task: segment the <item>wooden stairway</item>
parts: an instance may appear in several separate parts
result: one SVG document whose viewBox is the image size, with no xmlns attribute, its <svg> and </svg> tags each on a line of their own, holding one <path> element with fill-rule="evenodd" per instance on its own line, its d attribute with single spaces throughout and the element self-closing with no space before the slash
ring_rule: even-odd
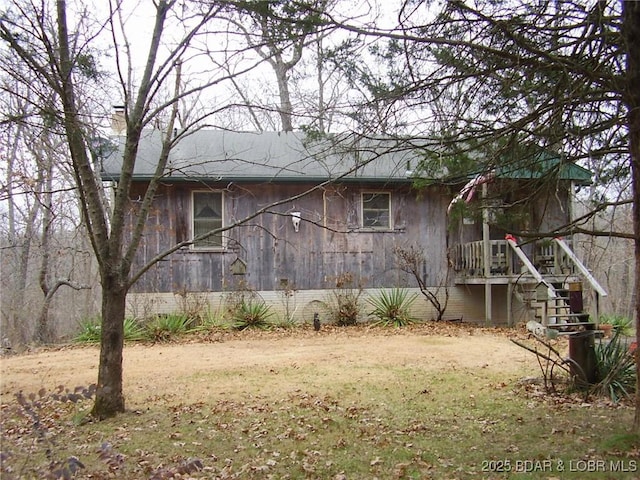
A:
<svg viewBox="0 0 640 480">
<path fill-rule="evenodd" d="M 528 270 L 528 280 L 517 283 L 513 293 L 529 312 L 531 320 L 527 323 L 527 328 L 536 330 L 536 334 L 544 333 L 545 336 L 552 337 L 559 335 L 568 335 L 581 331 L 593 330 L 599 334 L 596 323 L 583 308 L 582 285 L 577 275 L 566 276 L 560 283 L 557 278 L 550 280 L 538 270 L 517 243 L 514 237 L 507 235 L 506 240 Z M 589 272 L 564 242 L 559 239 L 555 239 L 575 264 L 579 272 Z M 601 296 L 607 294 L 589 273 L 586 279 L 596 290 Z"/>
<path fill-rule="evenodd" d="M 538 334 L 542 329 L 546 336 L 568 335 L 579 331 L 596 330 L 597 325 L 586 312 L 575 310 L 572 306 L 570 288 L 561 288 L 543 283 L 530 283 L 519 283 L 514 291 L 516 297 L 528 312 L 526 316 L 530 321 L 525 323 L 532 328 L 536 328 Z M 576 297 L 581 293 L 579 291 L 572 294 Z"/>
</svg>

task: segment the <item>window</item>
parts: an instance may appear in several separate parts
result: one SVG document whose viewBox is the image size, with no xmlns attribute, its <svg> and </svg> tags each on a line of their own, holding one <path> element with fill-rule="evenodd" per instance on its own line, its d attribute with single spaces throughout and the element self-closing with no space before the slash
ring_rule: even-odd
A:
<svg viewBox="0 0 640 480">
<path fill-rule="evenodd" d="M 377 192 L 373 193 L 362 193 L 362 226 L 366 228 L 376 228 L 387 229 L 391 227 L 390 222 L 390 194 Z"/>
<path fill-rule="evenodd" d="M 223 198 L 221 192 L 193 192 L 192 202 L 193 208 L 192 227 L 193 236 L 195 237 L 223 226 Z M 193 243 L 193 248 L 202 249 L 219 249 L 223 248 L 223 240 L 222 231 L 197 241 Z"/>
</svg>

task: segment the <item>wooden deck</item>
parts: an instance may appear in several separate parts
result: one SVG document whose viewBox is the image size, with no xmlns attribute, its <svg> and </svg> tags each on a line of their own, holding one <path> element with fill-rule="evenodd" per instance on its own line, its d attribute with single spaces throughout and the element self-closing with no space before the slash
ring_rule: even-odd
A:
<svg viewBox="0 0 640 480">
<path fill-rule="evenodd" d="M 450 257 L 455 275 L 455 283 L 460 284 L 484 284 L 488 282 L 494 284 L 506 284 L 513 282 L 513 278 L 525 279 L 529 277 L 534 280 L 529 270 L 515 253 L 506 240 L 489 240 L 489 252 L 485 256 L 485 242 L 478 241 L 454 245 L 450 251 Z M 560 282 L 575 274 L 574 266 L 570 261 L 565 252 L 554 243 L 545 241 L 525 244 L 520 247 L 525 251 L 538 272 L 551 282 Z"/>
<path fill-rule="evenodd" d="M 569 326 L 579 318 L 581 328 L 585 321 L 583 317 L 589 318 L 582 306 L 582 282 L 586 281 L 587 286 L 595 295 L 591 313 L 596 321 L 599 317 L 599 298 L 608 294 L 573 252 L 569 243 L 559 238 L 550 241 L 526 242 L 518 242 L 512 235 L 507 235 L 504 240 L 478 241 L 455 245 L 449 252 L 449 258 L 455 274 L 455 282 L 459 285 L 485 285 L 485 315 L 488 323 L 491 323 L 493 286 L 506 286 L 507 291 L 506 300 L 507 317 L 509 325 L 529 320 L 538 321 L 545 327 L 550 324 L 562 324 L 563 328 Z M 579 294 L 581 306 L 574 305 L 570 299 L 576 296 L 569 293 L 575 289 Z"/>
</svg>

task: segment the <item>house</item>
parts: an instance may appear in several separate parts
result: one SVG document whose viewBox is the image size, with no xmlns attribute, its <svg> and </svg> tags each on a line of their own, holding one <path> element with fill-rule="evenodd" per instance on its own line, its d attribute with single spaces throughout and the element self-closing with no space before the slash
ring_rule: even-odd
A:
<svg viewBox="0 0 640 480">
<path fill-rule="evenodd" d="M 497 174 L 493 180 L 469 188 L 484 191 L 484 197 L 494 199 L 490 209 L 484 200 L 478 217 L 453 218 L 451 204 L 465 184 L 451 186 L 436 182 L 415 190 L 413 170 L 421 159 L 420 150 L 388 139 L 335 137 L 314 138 L 303 133 L 252 133 L 202 129 L 185 136 L 172 151 L 135 262 L 140 267 L 170 246 L 197 238 L 157 263 L 130 289 L 130 309 L 135 313 L 147 308 L 157 311 L 171 311 L 186 294 L 203 296 L 215 306 L 225 293 L 249 287 L 272 304 L 294 301 L 293 317 L 309 322 L 338 279 L 348 273 L 368 294 L 384 288 L 417 286 L 415 278 L 399 268 L 396 250 L 413 246 L 424 253 L 425 261 L 420 267 L 422 276 L 438 295 L 448 292 L 449 304 L 444 318 L 460 318 L 501 324 L 513 322 L 512 304 L 527 303 L 522 299 L 506 300 L 522 275 L 518 254 L 524 250 L 509 247 L 504 228 L 492 225 L 499 211 L 512 218 L 514 230 L 551 229 L 569 220 L 572 185 L 589 181 L 588 173 L 573 164 L 563 171 L 552 191 L 527 192 L 527 177 L 514 172 Z M 161 132 L 148 130 L 141 139 L 131 194 L 131 223 L 154 170 L 161 146 Z M 119 181 L 121 138 L 117 149 L 103 161 L 102 178 L 110 183 Z M 428 319 L 436 317 L 430 303 L 416 302 L 416 315 Z M 228 230 L 201 239 L 202 233 L 243 222 Z M 548 248 L 546 262 L 560 261 L 559 253 Z M 540 261 L 534 248 L 532 262 Z M 467 205 L 474 205 L 468 191 Z"/>
</svg>

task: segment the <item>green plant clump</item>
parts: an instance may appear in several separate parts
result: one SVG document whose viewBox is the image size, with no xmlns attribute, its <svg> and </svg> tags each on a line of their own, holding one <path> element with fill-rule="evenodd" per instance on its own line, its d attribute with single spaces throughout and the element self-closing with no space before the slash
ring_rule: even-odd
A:
<svg viewBox="0 0 640 480">
<path fill-rule="evenodd" d="M 101 319 L 89 319 L 80 323 L 80 331 L 73 340 L 78 343 L 100 343 L 101 337 Z M 134 318 L 125 318 L 124 323 L 124 339 L 127 341 L 138 341 L 146 339 L 146 332 L 144 327 Z"/>
<path fill-rule="evenodd" d="M 195 325 L 191 329 L 191 331 L 198 332 L 210 332 L 221 329 L 223 330 L 230 328 L 228 323 L 221 314 L 210 312 L 205 316 Z"/>
<path fill-rule="evenodd" d="M 243 330 L 249 328 L 268 329 L 271 325 L 268 320 L 273 314 L 270 306 L 263 301 L 248 300 L 240 302 L 232 313 L 233 327 L 238 330 Z"/>
<path fill-rule="evenodd" d="M 74 337 L 73 341 L 79 343 L 99 343 L 101 336 L 101 323 L 100 319 L 92 319 L 94 318 L 84 320 L 79 323 L 80 328 L 80 332 Z"/>
<path fill-rule="evenodd" d="M 635 363 L 633 354 L 626 342 L 622 341 L 622 334 L 616 329 L 610 341 L 597 344 L 595 349 L 597 376 L 598 381 L 594 387 L 595 393 L 608 396 L 615 402 L 634 395 L 636 387 Z"/>
<path fill-rule="evenodd" d="M 378 297 L 367 298 L 367 302 L 374 307 L 374 310 L 369 314 L 377 318 L 376 325 L 402 327 L 416 322 L 417 319 L 411 315 L 409 309 L 417 297 L 417 294 L 409 295 L 407 289 L 395 288 L 389 291 L 382 291 Z"/>
<path fill-rule="evenodd" d="M 137 319 L 128 317 L 124 321 L 124 339 L 128 341 L 140 341 L 146 339 L 146 333 L 145 328 Z"/>
<path fill-rule="evenodd" d="M 633 332 L 633 319 L 620 315 L 602 315 L 599 320 L 599 323 L 604 324 L 609 324 L 613 326 L 613 330 L 618 332 L 624 336 L 630 336 Z"/>
</svg>

